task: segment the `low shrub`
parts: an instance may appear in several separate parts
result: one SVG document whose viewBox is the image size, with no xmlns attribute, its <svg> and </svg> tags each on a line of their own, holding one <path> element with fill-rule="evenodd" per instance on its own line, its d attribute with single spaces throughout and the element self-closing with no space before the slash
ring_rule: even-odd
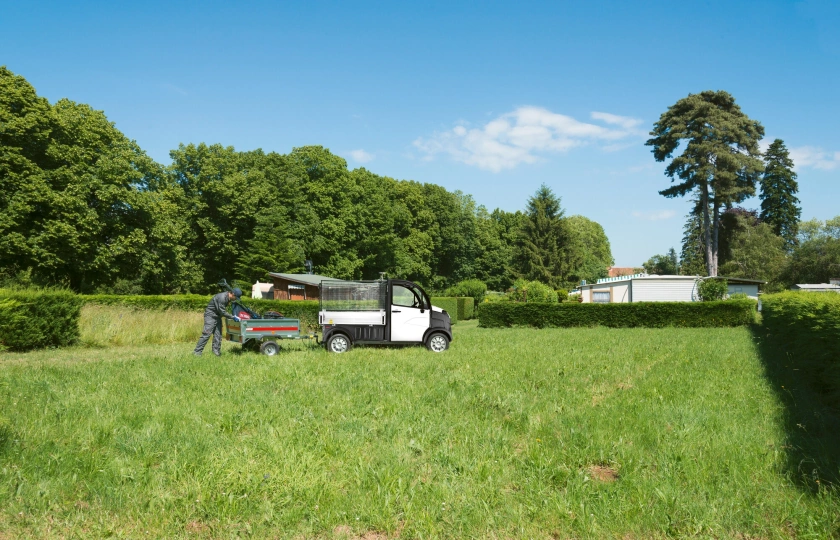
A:
<svg viewBox="0 0 840 540">
<path fill-rule="evenodd" d="M 459 320 L 458 313 L 458 298 L 454 297 L 431 297 L 430 299 L 433 306 L 439 307 L 444 310 L 449 314 L 452 324 L 455 324 Z"/>
<path fill-rule="evenodd" d="M 833 405 L 840 406 L 840 294 L 833 293 L 791 292 L 782 293 L 762 296 L 762 316 L 764 325 L 774 343 L 785 350 L 792 362 L 807 373 Z"/>
<path fill-rule="evenodd" d="M 78 295 L 66 290 L 35 289 L 13 290 L 1 289 L 0 294 L 0 350 L 7 349 L 17 351 L 22 351 L 40 348 L 67 346 L 76 343 L 79 338 L 79 316 L 83 301 Z"/>
<path fill-rule="evenodd" d="M 516 302 L 557 303 L 557 292 L 547 285 L 538 281 L 527 281 L 520 279 L 515 282 L 511 295 L 511 299 Z"/>
<path fill-rule="evenodd" d="M 719 301 L 724 299 L 728 292 L 728 285 L 726 279 L 711 278 L 701 280 L 701 281 L 698 287 L 698 294 L 701 300 L 705 302 L 712 301 Z"/>
<path fill-rule="evenodd" d="M 210 296 L 194 295 L 86 295 L 82 297 L 86 303 L 101 305 L 128 306 L 137 309 L 163 311 L 167 310 L 190 311 L 203 311 L 210 300 Z M 260 313 L 271 310 L 283 313 L 286 317 L 300 319 L 302 328 L 315 329 L 318 325 L 318 317 L 319 303 L 315 301 L 299 301 L 256 299 L 242 298 L 241 303 Z"/>
<path fill-rule="evenodd" d="M 482 302 L 487 291 L 487 285 L 479 279 L 472 279 L 462 281 L 446 290 L 444 297 L 471 297 L 474 301 L 474 306 Z"/>
<path fill-rule="evenodd" d="M 570 301 L 569 295 L 569 291 L 566 289 L 558 289 L 557 291 L 556 289 L 558 303 L 559 302 L 566 302 Z"/>
<path fill-rule="evenodd" d="M 651 302 L 603 304 L 553 303 L 483 303 L 478 310 L 479 327 L 491 328 L 521 326 L 542 327 L 588 327 L 601 326 L 617 328 L 646 327 L 652 328 L 675 327 L 727 327 L 747 325 L 755 322 L 757 302 L 751 300 L 694 303 L 684 302 Z"/>
<path fill-rule="evenodd" d="M 510 296 L 506 292 L 492 291 L 488 291 L 485 295 L 482 303 L 497 302 L 507 302 L 511 300 Z M 476 305 L 476 310 L 478 307 Z"/>
</svg>

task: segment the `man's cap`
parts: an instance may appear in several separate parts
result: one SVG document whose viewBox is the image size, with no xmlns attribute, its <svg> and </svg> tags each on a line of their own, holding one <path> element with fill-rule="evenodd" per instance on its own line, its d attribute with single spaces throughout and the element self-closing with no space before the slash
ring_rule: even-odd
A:
<svg viewBox="0 0 840 540">
<path fill-rule="evenodd" d="M 234 288 L 232 291 L 236 298 L 240 298 L 242 295 L 242 290 L 239 288 Z"/>
</svg>

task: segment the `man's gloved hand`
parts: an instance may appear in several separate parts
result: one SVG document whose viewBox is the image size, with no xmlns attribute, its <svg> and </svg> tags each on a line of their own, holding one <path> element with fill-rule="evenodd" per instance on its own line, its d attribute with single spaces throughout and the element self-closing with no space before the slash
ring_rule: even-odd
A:
<svg viewBox="0 0 840 540">
<path fill-rule="evenodd" d="M 233 318 L 235 322 L 240 322 L 241 320 L 238 316 L 234 316 Z"/>
</svg>

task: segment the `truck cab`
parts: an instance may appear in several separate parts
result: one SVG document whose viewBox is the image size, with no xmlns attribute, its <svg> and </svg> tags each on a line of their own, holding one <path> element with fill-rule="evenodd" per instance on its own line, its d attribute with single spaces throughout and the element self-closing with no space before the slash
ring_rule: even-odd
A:
<svg viewBox="0 0 840 540">
<path fill-rule="evenodd" d="M 356 345 L 398 344 L 411 345 L 423 344 L 432 352 L 443 352 L 448 348 L 452 338 L 450 317 L 446 311 L 432 305 L 428 295 L 418 284 L 405 280 L 387 279 L 375 281 L 351 281 L 323 280 L 320 285 L 320 301 L 319 320 L 322 330 L 323 342 L 328 351 L 336 353 L 346 352 Z"/>
</svg>

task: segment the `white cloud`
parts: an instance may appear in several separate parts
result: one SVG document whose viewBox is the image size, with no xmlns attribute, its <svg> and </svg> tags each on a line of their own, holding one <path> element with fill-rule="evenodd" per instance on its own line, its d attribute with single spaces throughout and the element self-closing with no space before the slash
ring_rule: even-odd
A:
<svg viewBox="0 0 840 540">
<path fill-rule="evenodd" d="M 350 156 L 355 162 L 362 163 L 366 163 L 372 161 L 376 156 L 362 149 L 358 149 L 349 152 Z"/>
<path fill-rule="evenodd" d="M 826 170 L 832 170 L 840 166 L 840 152 L 830 152 L 818 147 L 806 146 L 793 148 L 789 150 L 790 156 L 794 163 L 794 168 L 812 168 Z"/>
<path fill-rule="evenodd" d="M 602 112 L 592 112 L 590 116 L 595 120 L 600 120 L 608 124 L 621 126 L 626 129 L 632 129 L 642 123 L 642 120 L 630 117 L 621 116 Z"/>
<path fill-rule="evenodd" d="M 614 147 L 614 142 L 639 133 L 631 128 L 641 121 L 632 118 L 597 112 L 592 113 L 592 117 L 614 127 L 606 127 L 590 123 L 581 122 L 569 116 L 555 113 L 543 108 L 524 106 L 496 118 L 479 128 L 470 128 L 466 122 L 460 122 L 450 130 L 436 133 L 429 137 L 416 139 L 412 144 L 426 154 L 425 159 L 431 160 L 438 154 L 446 154 L 457 161 L 495 172 L 516 167 L 520 164 L 537 162 L 541 154 L 564 152 L 576 147 L 596 142 L 613 142 L 607 148 Z"/>
<path fill-rule="evenodd" d="M 651 221 L 655 221 L 664 220 L 672 218 L 676 215 L 676 212 L 672 210 L 660 210 L 662 211 L 642 212 L 635 211 L 631 213 L 635 218 Z"/>
</svg>

